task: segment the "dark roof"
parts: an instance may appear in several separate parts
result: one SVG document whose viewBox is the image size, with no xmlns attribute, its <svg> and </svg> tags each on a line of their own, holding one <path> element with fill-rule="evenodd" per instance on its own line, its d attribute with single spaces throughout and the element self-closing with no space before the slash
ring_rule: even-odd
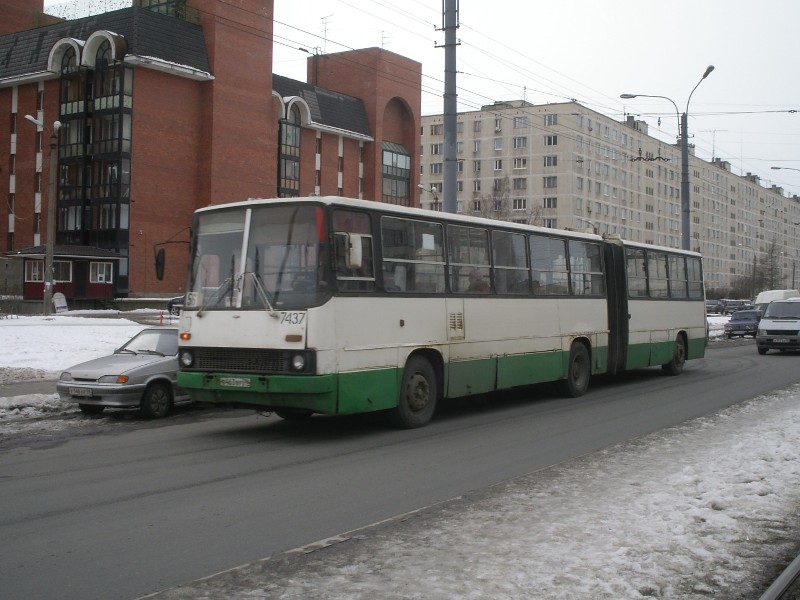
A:
<svg viewBox="0 0 800 600">
<path fill-rule="evenodd" d="M 312 120 L 316 123 L 327 126 L 368 136 L 372 136 L 362 100 L 358 98 L 278 75 L 273 75 L 273 89 L 283 97 L 296 96 L 303 98 L 310 108 Z"/>
<path fill-rule="evenodd" d="M 111 251 L 89 246 L 55 245 L 53 254 L 55 258 L 81 258 L 111 260 L 124 258 L 119 254 Z M 46 248 L 43 244 L 38 246 L 30 247 L 7 252 L 6 253 L 7 258 L 43 258 L 46 252 Z"/>
<path fill-rule="evenodd" d="M 124 36 L 128 47 L 128 54 L 152 57 L 211 73 L 201 26 L 141 8 L 132 7 L 28 30 L 0 36 L 0 79 L 46 71 L 49 51 L 57 41 L 63 38 L 85 40 L 95 31 L 108 31 Z"/>
</svg>

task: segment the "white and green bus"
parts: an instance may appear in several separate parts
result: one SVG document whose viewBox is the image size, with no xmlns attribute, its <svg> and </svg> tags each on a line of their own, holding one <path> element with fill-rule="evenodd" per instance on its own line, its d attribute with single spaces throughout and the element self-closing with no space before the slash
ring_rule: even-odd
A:
<svg viewBox="0 0 800 600">
<path fill-rule="evenodd" d="M 244 406 L 298 420 L 317 414 L 336 415 L 384 410 L 399 427 L 421 427 L 430 421 L 438 400 L 552 381 L 569 397 L 586 393 L 591 376 L 659 365 L 674 376 L 681 372 L 685 361 L 705 355 L 706 323 L 701 257 L 695 253 L 585 234 L 337 197 L 306 198 L 255 200 L 203 208 L 195 212 L 187 295 L 180 321 L 179 383 L 195 401 Z"/>
</svg>

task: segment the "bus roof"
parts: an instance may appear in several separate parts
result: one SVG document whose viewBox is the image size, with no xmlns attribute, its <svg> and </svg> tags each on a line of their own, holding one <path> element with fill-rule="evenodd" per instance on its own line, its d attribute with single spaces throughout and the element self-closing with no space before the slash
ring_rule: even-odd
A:
<svg viewBox="0 0 800 600">
<path fill-rule="evenodd" d="M 427 209 L 390 204 L 374 201 L 335 196 L 308 196 L 306 197 L 276 198 L 253 198 L 243 201 L 214 205 L 198 209 L 194 213 L 214 212 L 212 211 L 282 203 L 319 204 L 369 210 L 379 210 L 385 213 L 407 216 L 412 215 L 439 220 L 446 220 L 459 223 L 497 227 L 500 225 L 505 228 L 523 231 L 534 231 L 546 235 L 557 235 L 566 237 L 601 241 L 605 239 L 617 239 L 625 246 L 662 250 L 666 252 L 677 253 L 700 257 L 700 254 L 696 252 L 630 241 L 619 238 L 605 238 L 597 234 L 567 229 L 555 229 L 532 225 L 502 221 L 481 217 L 435 211 Z"/>
</svg>

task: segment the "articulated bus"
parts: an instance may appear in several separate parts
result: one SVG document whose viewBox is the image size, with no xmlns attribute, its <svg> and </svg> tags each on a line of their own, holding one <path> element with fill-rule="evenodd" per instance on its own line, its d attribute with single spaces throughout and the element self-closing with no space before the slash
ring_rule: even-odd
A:
<svg viewBox="0 0 800 600">
<path fill-rule="evenodd" d="M 687 359 L 703 357 L 706 345 L 706 322 L 701 257 L 697 253 L 646 245 L 588 233 L 557 230 L 338 197 L 252 200 L 200 209 L 195 213 L 186 301 L 180 319 L 179 384 L 198 402 L 246 406 L 288 419 L 304 419 L 316 413 L 334 415 L 383 410 L 397 426 L 411 428 L 428 424 L 438 400 L 554 381 L 564 395 L 575 397 L 586 393 L 591 376 L 659 365 L 669 374 L 679 375 Z"/>
</svg>

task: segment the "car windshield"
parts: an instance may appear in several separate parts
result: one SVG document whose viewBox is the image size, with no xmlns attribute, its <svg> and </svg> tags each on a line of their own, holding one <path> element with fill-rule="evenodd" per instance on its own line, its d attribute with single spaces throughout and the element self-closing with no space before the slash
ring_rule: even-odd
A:
<svg viewBox="0 0 800 600">
<path fill-rule="evenodd" d="M 750 321 L 758 319 L 758 311 L 745 310 L 739 311 L 733 314 L 731 318 L 732 321 Z"/>
<path fill-rule="evenodd" d="M 176 355 L 178 350 L 178 337 L 177 330 L 162 330 L 148 329 L 141 332 L 130 340 L 118 350 L 118 353 L 151 354 L 157 354 L 167 356 Z"/>
<path fill-rule="evenodd" d="M 779 319 L 783 318 L 790 319 L 800 319 L 800 302 L 774 302 L 776 301 L 770 303 L 764 315 L 765 318 L 774 318 Z"/>
</svg>

